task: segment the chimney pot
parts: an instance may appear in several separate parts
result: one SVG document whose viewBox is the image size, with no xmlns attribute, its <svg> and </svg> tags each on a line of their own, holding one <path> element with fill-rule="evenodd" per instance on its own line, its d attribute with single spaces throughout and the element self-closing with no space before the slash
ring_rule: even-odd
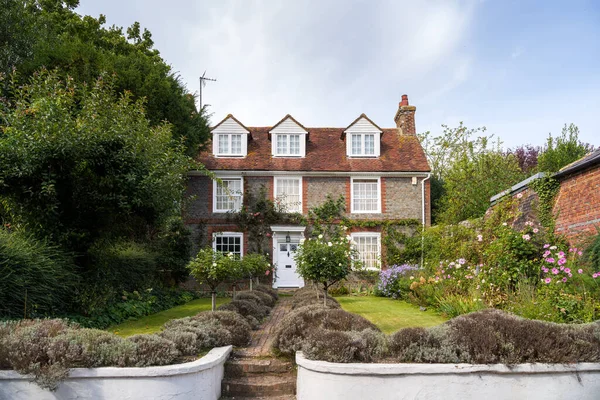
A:
<svg viewBox="0 0 600 400">
<path fill-rule="evenodd" d="M 408 106 L 409 104 L 408 100 L 408 96 L 405 94 L 403 95 L 402 96 L 402 101 L 400 102 L 400 106 Z"/>
</svg>

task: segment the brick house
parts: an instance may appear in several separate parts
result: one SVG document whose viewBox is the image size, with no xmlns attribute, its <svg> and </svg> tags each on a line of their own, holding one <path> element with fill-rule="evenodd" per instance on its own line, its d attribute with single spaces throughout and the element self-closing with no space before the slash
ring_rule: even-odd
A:
<svg viewBox="0 0 600 400">
<path fill-rule="evenodd" d="M 555 232 L 565 236 L 572 244 L 580 244 L 588 237 L 597 233 L 597 227 L 600 228 L 600 149 L 598 149 L 565 167 L 552 176 L 559 181 L 559 187 L 553 208 L 553 213 L 555 217 Z M 493 205 L 502 197 L 509 194 L 514 197 L 518 195 L 521 214 L 515 222 L 516 227 L 521 228 L 526 220 L 534 221 L 538 218 L 535 214 L 535 205 L 538 201 L 538 196 L 528 185 L 532 180 L 542 177 L 544 173 L 539 173 L 517 184 L 510 189 L 490 198 Z"/>
<path fill-rule="evenodd" d="M 239 230 L 228 217 L 243 205 L 245 196 L 265 188 L 270 199 L 282 203 L 287 211 L 308 214 L 308 210 L 323 203 L 330 194 L 334 199 L 344 195 L 346 203 L 346 216 L 354 220 L 383 221 L 389 220 L 416 219 L 426 225 L 430 224 L 429 178 L 430 169 L 415 130 L 415 107 L 409 105 L 407 96 L 403 95 L 394 119 L 396 128 L 381 128 L 365 115 L 361 115 L 345 128 L 307 128 L 289 114 L 271 127 L 247 127 L 231 114 L 212 128 L 212 144 L 197 159 L 222 180 L 220 184 L 199 172 L 189 173 L 188 193 L 193 199 L 185 211 L 185 222 L 193 231 L 195 243 L 200 246 L 211 245 L 217 250 L 244 255 L 248 247 L 247 233 Z M 272 260 L 277 272 L 273 287 L 300 287 L 305 284 L 296 272 L 293 254 L 305 232 L 305 225 L 272 225 L 271 230 Z M 356 243 L 362 261 L 370 268 L 380 268 L 382 252 L 381 229 L 372 227 L 363 229 L 353 228 L 351 234 Z"/>
</svg>

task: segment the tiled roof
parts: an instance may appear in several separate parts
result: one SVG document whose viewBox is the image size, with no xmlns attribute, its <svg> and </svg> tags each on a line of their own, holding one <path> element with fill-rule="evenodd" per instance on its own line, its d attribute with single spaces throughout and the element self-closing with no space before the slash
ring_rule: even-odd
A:
<svg viewBox="0 0 600 400">
<path fill-rule="evenodd" d="M 267 171 L 321 171 L 344 172 L 429 172 L 430 168 L 417 136 L 400 136 L 396 128 L 384 128 L 381 137 L 381 155 L 377 158 L 347 158 L 346 153 L 346 143 L 340 138 L 345 128 L 306 128 L 310 133 L 310 138 L 306 147 L 306 158 L 295 158 L 271 157 L 271 143 L 268 137 L 268 133 L 273 127 L 248 127 L 253 138 L 248 143 L 248 155 L 243 158 L 217 158 L 213 156 L 210 145 L 206 146 L 206 150 L 198 156 L 198 160 L 204 164 L 209 170 L 244 170 Z"/>
</svg>

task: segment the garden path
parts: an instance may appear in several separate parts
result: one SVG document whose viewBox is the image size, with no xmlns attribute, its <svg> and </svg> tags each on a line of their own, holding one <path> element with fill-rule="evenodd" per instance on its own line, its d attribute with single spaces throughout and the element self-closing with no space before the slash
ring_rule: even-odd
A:
<svg viewBox="0 0 600 400">
<path fill-rule="evenodd" d="M 258 330 L 252 332 L 252 337 L 250 346 L 235 353 L 245 357 L 272 357 L 271 348 L 274 338 L 274 332 L 276 328 L 280 323 L 284 316 L 291 311 L 291 302 L 290 298 L 284 297 L 280 297 L 280 298 L 268 317 Z"/>
<path fill-rule="evenodd" d="M 296 372 L 291 362 L 276 358 L 271 351 L 275 330 L 285 315 L 291 311 L 291 299 L 287 297 L 280 297 L 270 314 L 257 331 L 252 331 L 250 344 L 247 348 L 235 349 L 230 359 L 225 365 L 225 375 L 222 385 L 223 400 L 235 399 L 295 400 L 296 380 Z"/>
</svg>

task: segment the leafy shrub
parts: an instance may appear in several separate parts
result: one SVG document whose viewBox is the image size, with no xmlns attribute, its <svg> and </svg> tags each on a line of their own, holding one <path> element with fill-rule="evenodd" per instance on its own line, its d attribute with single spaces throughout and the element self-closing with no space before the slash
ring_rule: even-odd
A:
<svg viewBox="0 0 600 400">
<path fill-rule="evenodd" d="M 180 351 L 186 351 L 185 355 L 194 355 L 204 349 L 232 344 L 232 335 L 228 330 L 216 321 L 203 321 L 195 319 L 192 317 L 183 318 L 169 321 L 164 327 L 163 331 L 159 335 L 165 338 L 176 338 L 178 341 L 174 343 Z M 189 339 L 189 335 L 182 335 L 183 332 L 194 334 L 194 341 L 193 346 L 190 346 Z"/>
<path fill-rule="evenodd" d="M 325 361 L 342 363 L 355 362 L 371 362 L 380 358 L 385 352 L 386 344 L 385 337 L 381 332 L 370 329 L 366 329 L 361 331 L 349 331 L 331 330 L 322 328 L 318 328 L 309 334 L 303 344 L 302 349 L 303 353 L 307 358 Z"/>
<path fill-rule="evenodd" d="M 292 309 L 294 309 L 306 306 L 315 304 L 319 304 L 323 305 L 324 292 L 313 288 L 306 288 L 308 287 L 296 291 L 296 292 L 290 301 Z M 340 308 L 339 303 L 334 298 L 328 297 L 326 301 L 327 307 Z"/>
<path fill-rule="evenodd" d="M 202 321 L 217 321 L 226 329 L 231 333 L 231 344 L 235 346 L 244 346 L 248 344 L 250 340 L 250 327 L 248 323 L 240 314 L 229 311 L 217 311 L 213 312 L 206 312 L 200 313 L 192 318 Z"/>
<path fill-rule="evenodd" d="M 75 315 L 69 315 L 68 318 L 73 320 L 85 327 L 103 329 L 120 323 L 129 319 L 137 319 L 190 301 L 197 297 L 197 293 L 182 290 L 177 288 L 168 288 L 156 287 L 140 291 L 126 292 L 122 292 L 118 300 L 114 300 L 103 306 L 98 305 L 90 309 L 87 316 Z"/>
<path fill-rule="evenodd" d="M 255 294 L 254 295 L 259 297 L 264 305 L 271 308 L 275 306 L 276 301 L 272 296 L 265 292 L 258 290 L 254 290 L 249 293 Z"/>
<path fill-rule="evenodd" d="M 454 363 L 476 363 L 480 364 L 497 363 L 511 364 L 524 363 L 558 363 L 597 362 L 600 358 L 600 323 L 573 325 L 558 324 L 521 318 L 498 310 L 489 309 L 457 317 L 442 325 L 428 329 L 416 328 L 405 328 L 389 336 L 388 344 L 391 358 L 401 362 Z"/>
<path fill-rule="evenodd" d="M 253 292 L 255 291 L 244 291 L 242 292 L 238 292 L 235 297 L 235 300 L 250 300 L 260 305 L 266 306 L 270 308 L 272 307 L 271 305 L 266 303 L 263 296 L 264 297 L 265 296 L 269 299 L 266 301 L 272 302 L 272 301 L 271 297 L 262 292 L 258 292 L 264 295 L 262 296 Z"/>
<path fill-rule="evenodd" d="M 0 294 L 0 317 L 27 317 L 32 316 L 36 317 L 60 314 L 65 312 L 70 304 L 77 282 L 72 259 L 66 254 L 57 248 L 28 236 L 0 228 Z"/>
<path fill-rule="evenodd" d="M 132 241 L 105 242 L 100 240 L 89 251 L 91 261 L 96 267 L 85 276 L 87 281 L 92 283 L 97 287 L 107 286 L 114 289 L 118 292 L 123 291 L 131 292 L 142 287 L 154 287 L 158 277 L 157 272 L 157 254 L 147 245 Z"/>
<path fill-rule="evenodd" d="M 159 235 L 155 248 L 157 254 L 157 258 L 156 262 L 160 269 L 168 273 L 168 277 L 163 275 L 163 278 L 169 278 L 170 283 L 179 283 L 185 281 L 189 276 L 189 272 L 186 267 L 189 261 L 192 248 L 191 235 L 191 231 L 185 224 L 180 216 L 169 218 L 165 227 Z"/>
<path fill-rule="evenodd" d="M 337 304 L 337 308 L 326 308 L 320 303 L 301 307 L 294 309 L 287 315 L 283 319 L 275 332 L 273 344 L 274 349 L 282 354 L 291 355 L 297 351 L 302 350 L 309 335 L 319 330 L 335 331 L 340 332 L 357 332 L 368 330 L 379 331 L 378 328 L 364 317 L 341 310 Z M 319 345 L 313 344 L 314 349 Z M 331 333 L 331 338 L 335 335 Z"/>
<path fill-rule="evenodd" d="M 149 334 L 138 334 L 125 339 L 136 344 L 135 356 L 131 358 L 131 365 L 138 367 L 142 367 L 154 365 L 164 365 L 172 363 L 179 355 L 176 345 L 171 341 L 157 335 Z"/>
<path fill-rule="evenodd" d="M 467 349 L 457 345 L 454 341 L 448 325 L 444 324 L 423 331 L 419 329 L 411 328 L 405 328 L 391 335 L 388 340 L 389 354 L 392 358 L 399 362 L 436 363 L 470 363 L 471 359 Z"/>
<path fill-rule="evenodd" d="M 253 289 L 256 291 L 260 291 L 266 293 L 272 297 L 275 302 L 278 298 L 278 294 L 276 290 L 269 286 L 260 284 L 262 285 L 258 285 Z"/>
<path fill-rule="evenodd" d="M 252 316 L 258 320 L 262 320 L 265 316 L 266 317 L 270 310 L 270 308 L 263 305 L 255 301 L 249 300 L 237 300 L 237 299 L 222 305 L 218 307 L 218 310 L 231 311 L 235 311 L 244 316 Z"/>
</svg>

